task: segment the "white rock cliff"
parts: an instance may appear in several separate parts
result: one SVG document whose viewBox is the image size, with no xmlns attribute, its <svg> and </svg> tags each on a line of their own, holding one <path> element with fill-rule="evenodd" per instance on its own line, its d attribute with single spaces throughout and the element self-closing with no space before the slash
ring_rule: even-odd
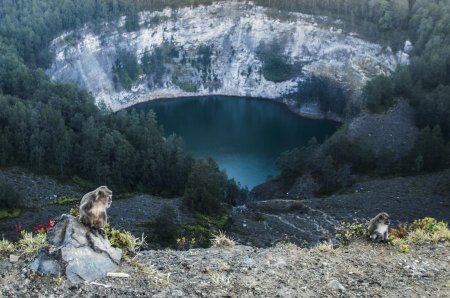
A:
<svg viewBox="0 0 450 298">
<path fill-rule="evenodd" d="M 114 23 L 104 24 L 101 33 L 96 33 L 88 26 L 78 31 L 65 33 L 53 41 L 51 47 L 56 57 L 47 72 L 55 80 L 73 82 L 85 88 L 93 94 L 98 102 L 103 101 L 115 111 L 137 103 L 158 98 L 205 95 L 224 95 L 258 97 L 281 100 L 288 94 L 298 91 L 299 83 L 311 75 L 321 75 L 338 81 L 357 98 L 365 81 L 378 74 L 389 74 L 401 63 L 408 63 L 408 54 L 403 52 L 393 53 L 391 49 L 359 39 L 355 34 L 348 34 L 339 29 L 339 21 L 331 21 L 324 17 L 315 17 L 298 13 L 284 13 L 249 4 L 233 2 L 219 2 L 212 5 L 194 8 L 166 9 L 161 12 L 144 12 L 140 14 L 140 30 L 128 33 L 124 28 L 125 17 Z M 150 52 L 165 42 L 176 48 L 178 56 L 168 62 L 160 84 L 149 84 L 149 79 L 144 73 L 133 83 L 129 91 L 114 84 L 113 66 L 121 49 L 136 53 L 139 61 L 146 49 Z M 258 57 L 257 50 L 261 42 L 268 43 L 275 42 L 281 45 L 281 52 L 289 64 L 298 66 L 295 74 L 285 81 L 275 82 L 265 79 L 262 69 L 263 63 Z M 205 69 L 194 65 L 193 61 L 198 57 L 198 48 L 205 45 L 212 50 L 211 60 Z M 317 108 L 310 104 L 304 108 L 313 114 Z M 294 107 L 300 111 L 302 107 Z"/>
</svg>

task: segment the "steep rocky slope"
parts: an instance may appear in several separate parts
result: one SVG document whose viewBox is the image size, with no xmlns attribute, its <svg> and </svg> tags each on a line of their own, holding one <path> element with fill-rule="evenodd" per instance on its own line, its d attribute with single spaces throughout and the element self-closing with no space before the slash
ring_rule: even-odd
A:
<svg viewBox="0 0 450 298">
<path fill-rule="evenodd" d="M 302 14 L 281 12 L 243 3 L 223 1 L 205 7 L 174 9 L 166 9 L 162 12 L 140 13 L 140 30 L 128 33 L 124 28 L 125 18 L 115 23 L 104 24 L 98 34 L 88 26 L 81 30 L 64 34 L 54 40 L 51 47 L 55 54 L 55 58 L 48 72 L 52 79 L 61 81 L 74 82 L 90 91 L 98 101 L 103 101 L 115 111 L 139 102 L 160 98 L 214 94 L 259 97 L 283 100 L 293 109 L 309 114 L 319 114 L 318 106 L 314 103 L 299 107 L 286 99 L 287 95 L 301 90 L 302 82 L 311 75 L 323 76 L 338 82 L 356 99 L 365 81 L 377 74 L 390 74 L 399 63 L 408 63 L 408 54 L 403 52 L 394 53 L 391 49 L 365 41 L 348 32 L 343 32 L 339 27 L 340 22 L 323 17 L 315 17 Z M 120 51 L 130 52 L 142 58 L 146 49 L 151 56 L 160 48 L 172 54 L 157 63 L 163 64 L 162 73 L 151 75 L 142 74 L 129 90 L 121 88 L 114 79 L 113 67 Z M 259 53 L 262 45 L 266 45 L 271 56 L 282 57 L 292 71 L 291 76 L 280 79 L 266 78 L 263 69 L 264 60 Z"/>
<path fill-rule="evenodd" d="M 273 197 L 267 200 L 248 203 L 244 206 L 234 208 L 230 221 L 226 227 L 230 235 L 240 243 L 264 247 L 273 245 L 288 236 L 289 240 L 303 246 L 310 246 L 330 237 L 330 233 L 334 233 L 334 226 L 343 221 L 361 220 L 371 218 L 378 212 L 385 211 L 391 215 L 394 224 L 407 222 L 428 216 L 450 222 L 450 170 L 424 175 L 369 180 L 357 183 L 351 187 L 329 197 L 294 200 L 284 196 L 277 199 Z M 52 201 L 61 196 L 72 196 L 80 199 L 87 190 L 82 190 L 74 185 L 62 184 L 48 177 L 35 175 L 17 168 L 0 171 L 0 178 L 21 190 L 26 207 L 19 218 L 0 219 L 0 234 L 11 240 L 18 237 L 14 226 L 20 223 L 24 229 L 31 230 L 36 226 L 69 211 L 71 205 L 50 205 Z M 154 220 L 164 205 L 171 205 L 176 211 L 176 222 L 182 224 L 196 221 L 191 213 L 184 208 L 180 199 L 164 199 L 141 194 L 119 199 L 113 198 L 113 203 L 108 213 L 113 227 L 130 230 L 137 236 L 148 232 L 144 223 Z M 74 202 L 72 207 L 77 207 L 78 202 Z"/>
<path fill-rule="evenodd" d="M 298 200 L 277 199 L 260 201 L 247 204 L 246 208 L 241 208 L 235 212 L 230 230 L 231 234 L 242 242 L 260 246 L 271 245 L 281 240 L 287 235 L 291 241 L 301 245 L 311 245 L 330 237 L 329 231 L 334 231 L 334 227 L 344 221 L 349 223 L 355 219 L 369 219 L 378 213 L 384 211 L 390 214 L 394 225 L 401 223 L 407 223 L 419 218 L 430 216 L 448 222 L 450 221 L 450 170 L 424 175 L 376 179 L 360 182 L 329 197 Z"/>
<path fill-rule="evenodd" d="M 139 254 L 133 262 L 140 262 L 146 268 L 144 273 L 135 266 L 125 262 L 118 268 L 118 272 L 127 272 L 130 278 L 115 278 L 109 277 L 98 280 L 96 284 L 82 284 L 74 286 L 64 279 L 52 278 L 29 273 L 25 267 L 27 263 L 22 259 L 13 264 L 5 257 L 0 257 L 0 297 L 74 297 L 251 297 L 450 297 L 450 273 L 448 265 L 450 258 L 448 243 L 414 245 L 407 254 L 399 253 L 394 246 L 383 244 L 371 244 L 364 241 L 356 241 L 345 247 L 329 252 L 322 252 L 317 249 L 302 249 L 290 244 L 261 249 L 244 246 L 222 249 L 213 248 L 184 251 L 145 251 Z"/>
</svg>

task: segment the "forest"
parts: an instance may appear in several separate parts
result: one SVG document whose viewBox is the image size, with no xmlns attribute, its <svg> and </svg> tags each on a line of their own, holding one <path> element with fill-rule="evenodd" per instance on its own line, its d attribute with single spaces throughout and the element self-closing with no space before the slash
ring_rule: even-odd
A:
<svg viewBox="0 0 450 298">
<path fill-rule="evenodd" d="M 140 9 L 161 9 L 164 1 L 138 1 L 131 5 L 126 1 L 1 1 L 0 8 L 0 167 L 21 166 L 43 174 L 49 174 L 64 180 L 70 179 L 91 186 L 106 184 L 120 193 L 140 191 L 169 197 L 183 195 L 185 191 L 195 192 L 198 183 L 203 183 L 195 177 L 202 175 L 214 177 L 213 186 L 203 191 L 204 198 L 208 199 L 209 192 L 215 193 L 219 192 L 232 203 L 231 194 L 238 196 L 235 180 L 229 180 L 213 161 L 208 161 L 210 166 L 195 170 L 204 162 L 195 160 L 181 149 L 181 140 L 175 136 L 166 137 L 152 112 L 121 111 L 113 114 L 104 105 L 96 106 L 94 98 L 90 94 L 74 85 L 52 82 L 43 71 L 51 59 L 51 54 L 48 50 L 49 43 L 56 35 L 64 30 L 77 28 L 87 22 L 100 26 L 102 21 L 114 19 L 123 14 L 127 15 L 131 21 Z M 129 68 L 125 72 L 119 60 L 114 69 L 120 82 L 128 82 Z M 0 201 L 0 207 L 12 208 L 11 199 Z M 194 203 L 197 198 L 192 198 L 193 208 L 208 213 L 210 209 L 203 210 Z M 123 58 L 129 66 L 133 59 L 124 53 Z M 133 30 L 133 23 L 126 27 Z M 186 204 L 190 204 L 188 195 Z M 2 190 L 10 188 L 2 186 Z M 213 213 L 221 209 L 217 207 Z"/>
<path fill-rule="evenodd" d="M 169 196 L 184 194 L 192 170 L 212 172 L 221 183 L 212 183 L 226 192 L 229 186 L 216 166 L 204 166 L 182 151 L 179 138 L 173 137 L 166 138 L 152 113 L 122 112 L 112 113 L 103 107 L 97 107 L 92 96 L 74 85 L 52 82 L 43 71 L 53 58 L 49 48 L 50 41 L 63 31 L 78 28 L 88 22 L 97 30 L 102 30 L 102 23 L 126 15 L 126 31 L 139 29 L 138 12 L 144 10 L 158 10 L 168 6 L 172 7 L 208 4 L 213 1 L 201 0 L 140 0 L 136 1 L 114 0 L 45 0 L 37 1 L 15 0 L 0 0 L 0 166 L 23 166 L 38 172 L 67 178 L 77 176 L 93 183 L 104 183 L 123 191 L 139 190 Z M 297 0 L 254 0 L 256 4 L 279 9 L 285 12 L 295 11 L 325 15 L 343 20 L 343 27 L 347 32 L 355 31 L 362 36 L 399 50 L 408 38 L 414 46 L 410 65 L 400 68 L 390 77 L 378 77 L 368 83 L 364 91 L 364 99 L 370 112 L 380 112 L 391 106 L 396 98 L 407 98 L 415 109 L 417 126 L 422 129 L 418 143 L 408 161 L 411 165 L 398 167 L 407 172 L 411 171 L 418 159 L 422 159 L 421 170 L 433 170 L 448 166 L 450 131 L 450 0 Z M 360 164 L 350 156 L 339 161 L 345 164 L 345 168 L 337 166 L 335 160 L 330 161 L 336 171 L 344 171 L 349 165 L 355 169 L 370 168 L 370 163 Z M 119 60 L 114 67 L 118 82 L 128 87 L 132 79 Z M 280 68 L 269 63 L 264 70 L 269 74 L 278 72 Z M 152 59 L 149 55 L 142 71 L 151 73 Z M 283 155 L 281 164 L 292 164 L 285 159 L 290 156 L 300 162 L 295 154 Z M 123 59 L 136 67 L 135 59 L 124 54 Z M 200 179 L 202 175 L 196 173 L 191 180 Z M 429 144 L 440 144 L 432 149 Z M 199 206 L 193 202 L 190 206 Z"/>
</svg>

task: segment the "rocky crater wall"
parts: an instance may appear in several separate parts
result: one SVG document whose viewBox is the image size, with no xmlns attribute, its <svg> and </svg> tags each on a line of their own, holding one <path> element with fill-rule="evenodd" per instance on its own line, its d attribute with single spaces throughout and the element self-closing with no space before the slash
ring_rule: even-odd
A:
<svg viewBox="0 0 450 298">
<path fill-rule="evenodd" d="M 88 25 L 77 31 L 66 32 L 52 42 L 51 49 L 55 54 L 54 60 L 47 72 L 54 80 L 76 83 L 91 92 L 98 102 L 103 102 L 114 110 L 119 110 L 137 103 L 158 98 L 209 95 L 222 95 L 256 97 L 275 99 L 285 102 L 292 108 L 307 114 L 317 114 L 321 111 L 315 103 L 300 104 L 294 103 L 295 95 L 302 90 L 302 83 L 310 76 L 321 76 L 338 82 L 357 100 L 364 82 L 378 74 L 390 74 L 399 63 L 408 63 L 409 57 L 405 52 L 394 53 L 390 48 L 362 40 L 353 33 L 343 32 L 339 27 L 340 21 L 333 21 L 323 17 L 315 17 L 298 13 L 281 12 L 253 5 L 234 2 L 219 2 L 212 5 L 193 8 L 169 9 L 158 12 L 141 12 L 139 30 L 130 33 L 125 30 L 125 16 L 116 22 L 103 24 L 102 29 L 95 31 Z M 142 69 L 129 86 L 124 87 L 117 78 L 118 57 L 125 52 L 135 56 Z M 142 59 L 147 59 L 145 67 Z"/>
</svg>

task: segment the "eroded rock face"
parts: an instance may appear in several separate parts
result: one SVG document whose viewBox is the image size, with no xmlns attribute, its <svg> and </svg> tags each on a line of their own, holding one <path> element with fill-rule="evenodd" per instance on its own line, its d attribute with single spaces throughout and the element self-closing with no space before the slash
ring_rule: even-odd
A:
<svg viewBox="0 0 450 298">
<path fill-rule="evenodd" d="M 53 80 L 74 82 L 90 91 L 98 101 L 103 101 L 115 111 L 139 102 L 160 98 L 201 95 L 214 95 L 246 96 L 279 99 L 299 90 L 302 82 L 310 76 L 322 76 L 335 80 L 357 98 L 367 80 L 377 75 L 391 73 L 399 63 L 408 63 L 409 55 L 403 52 L 395 53 L 389 48 L 365 41 L 350 33 L 337 28 L 340 22 L 334 22 L 325 17 L 315 17 L 298 13 L 284 13 L 250 4 L 224 1 L 210 5 L 191 8 L 167 9 L 155 12 L 144 12 L 140 14 L 140 30 L 128 33 L 124 28 L 125 19 L 106 24 L 99 34 L 87 27 L 79 31 L 65 33 L 53 41 L 51 48 L 56 56 L 48 72 Z M 164 56 L 163 71 L 156 83 L 154 76 L 143 74 L 133 84 L 129 90 L 118 87 L 113 71 L 113 66 L 121 51 L 136 54 L 139 62 L 146 51 L 151 54 L 162 47 L 170 52 L 172 56 Z M 293 70 L 291 76 L 275 79 L 265 74 L 263 67 L 264 61 L 258 53 L 263 45 L 274 43 L 280 48 L 273 55 L 283 57 Z M 321 112 L 300 107 L 301 111 L 308 114 Z"/>
<path fill-rule="evenodd" d="M 57 221 L 57 224 L 48 232 L 48 241 L 52 245 L 49 250 L 45 249 L 41 250 L 39 254 L 29 267 L 33 270 L 49 275 L 54 275 L 65 274 L 69 281 L 76 284 L 85 281 L 91 281 L 106 276 L 107 273 L 113 271 L 120 263 L 122 251 L 120 249 L 112 247 L 107 239 L 83 225 L 78 219 L 70 215 L 63 214 Z"/>
</svg>

